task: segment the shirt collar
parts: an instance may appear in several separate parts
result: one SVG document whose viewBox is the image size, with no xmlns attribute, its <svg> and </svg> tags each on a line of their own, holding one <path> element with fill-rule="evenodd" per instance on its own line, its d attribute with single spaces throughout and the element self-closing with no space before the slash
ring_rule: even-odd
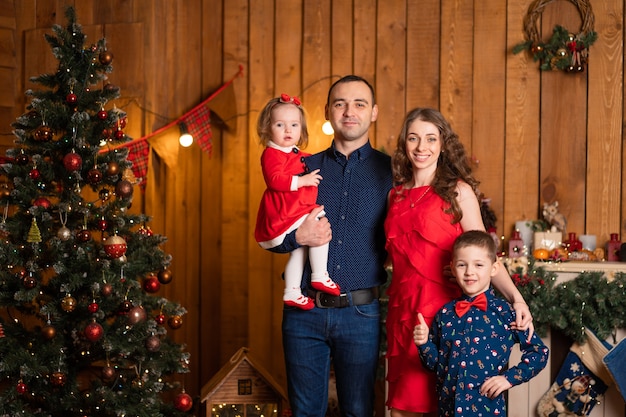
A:
<svg viewBox="0 0 626 417">
<path fill-rule="evenodd" d="M 274 142 L 270 140 L 267 146 L 268 147 L 279 150 L 285 153 L 292 153 L 292 152 L 296 153 L 300 150 L 299 149 L 298 147 L 294 145 L 295 146 L 282 147 L 278 145 Z M 293 150 L 295 149 L 296 151 Z"/>
<path fill-rule="evenodd" d="M 369 157 L 373 151 L 370 141 L 368 140 L 363 146 L 359 148 L 352 152 L 351 157 L 355 157 L 359 160 L 365 159 Z M 345 159 L 347 157 L 335 148 L 335 143 L 334 139 L 329 150 L 328 148 L 330 154 L 334 156 L 337 159 L 341 158 Z"/>
</svg>

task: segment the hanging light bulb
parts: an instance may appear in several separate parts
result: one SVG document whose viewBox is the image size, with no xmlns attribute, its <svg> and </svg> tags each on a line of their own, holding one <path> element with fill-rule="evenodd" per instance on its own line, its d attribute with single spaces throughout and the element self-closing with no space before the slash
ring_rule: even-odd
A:
<svg viewBox="0 0 626 417">
<path fill-rule="evenodd" d="M 183 122 L 179 122 L 180 135 L 179 140 L 180 145 L 184 147 L 188 147 L 192 145 L 194 140 L 192 135 L 188 132 L 186 124 Z"/>
<path fill-rule="evenodd" d="M 322 130 L 324 134 L 329 136 L 334 134 L 334 131 L 330 122 L 327 119 L 322 125 Z"/>
</svg>

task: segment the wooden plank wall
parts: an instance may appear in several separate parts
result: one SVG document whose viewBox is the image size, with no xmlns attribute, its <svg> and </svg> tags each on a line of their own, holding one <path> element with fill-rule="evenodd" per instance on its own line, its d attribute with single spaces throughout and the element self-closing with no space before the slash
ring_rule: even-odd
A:
<svg viewBox="0 0 626 417">
<path fill-rule="evenodd" d="M 252 236 L 257 207 L 264 185 L 258 164 L 261 151 L 255 132 L 257 114 L 267 100 L 283 92 L 303 97 L 311 136 L 309 153 L 328 147 L 331 138 L 321 133 L 327 89 L 341 74 L 356 73 L 369 78 L 376 88 L 380 115 L 370 135 L 374 146 L 392 153 L 404 114 L 415 106 L 437 107 L 448 117 L 475 162 L 476 172 L 498 218 L 498 232 L 508 238 L 516 220 L 538 218 L 543 202 L 558 200 L 571 232 L 597 234 L 601 244 L 615 231 L 626 239 L 624 128 L 624 0 L 591 0 L 599 39 L 592 47 L 588 71 L 581 74 L 541 73 L 528 54 L 513 55 L 510 48 L 523 40 L 522 20 L 532 0 L 361 0 L 173 0 L 0 0 L 0 136 L 3 149 L 11 144 L 9 123 L 23 111 L 28 78 L 49 62 L 47 45 L 38 38 L 55 23 L 63 23 L 63 5 L 76 3 L 79 20 L 97 38 L 104 34 L 115 57 L 112 81 L 121 87 L 124 97 L 117 105 L 129 112 L 129 133 L 135 137 L 146 135 L 189 110 L 234 75 L 242 64 L 245 74 L 233 82 L 237 116 L 229 121 L 231 130 L 214 127 L 213 152 L 211 157 L 193 145 L 168 159 L 154 156 L 146 196 L 138 196 L 134 208 L 154 216 L 153 230 L 169 237 L 166 249 L 173 254 L 174 283 L 164 289 L 164 295 L 180 301 L 190 310 L 183 327 L 174 336 L 187 343 L 192 354 L 192 373 L 186 380 L 188 392 L 196 393 L 234 352 L 246 345 L 280 383 L 285 384 L 280 331 L 282 282 L 279 277 L 287 257 L 259 250 Z M 552 1 L 538 23 L 546 40 L 556 23 L 577 32 L 581 21 L 574 4 L 565 0 Z"/>
</svg>

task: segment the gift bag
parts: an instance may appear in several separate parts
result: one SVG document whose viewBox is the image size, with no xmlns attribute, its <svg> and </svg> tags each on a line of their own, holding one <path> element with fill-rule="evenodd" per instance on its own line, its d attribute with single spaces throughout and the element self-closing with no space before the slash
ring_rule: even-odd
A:
<svg viewBox="0 0 626 417">
<path fill-rule="evenodd" d="M 611 348 L 610 344 L 597 338 L 593 332 L 585 330 L 587 338 L 585 343 L 581 344 L 575 343 L 571 346 L 563 364 L 558 373 L 556 379 L 546 394 L 540 399 L 537 409 L 539 417 L 560 417 L 576 415 L 581 416 L 588 415 L 592 409 L 596 405 L 612 382 L 611 377 L 602 360 Z"/>
<path fill-rule="evenodd" d="M 615 384 L 622 397 L 626 400 L 626 338 L 624 338 L 604 356 L 603 361 Z"/>
</svg>

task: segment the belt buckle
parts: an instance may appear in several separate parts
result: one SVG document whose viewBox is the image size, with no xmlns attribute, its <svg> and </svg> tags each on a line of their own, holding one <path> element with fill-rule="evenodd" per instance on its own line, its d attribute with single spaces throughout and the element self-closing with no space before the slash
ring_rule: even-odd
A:
<svg viewBox="0 0 626 417">
<path fill-rule="evenodd" d="M 323 294 L 323 292 L 319 291 L 317 291 L 315 295 L 315 303 L 318 308 L 330 308 L 325 305 L 323 305 L 321 301 L 321 297 Z"/>
</svg>

